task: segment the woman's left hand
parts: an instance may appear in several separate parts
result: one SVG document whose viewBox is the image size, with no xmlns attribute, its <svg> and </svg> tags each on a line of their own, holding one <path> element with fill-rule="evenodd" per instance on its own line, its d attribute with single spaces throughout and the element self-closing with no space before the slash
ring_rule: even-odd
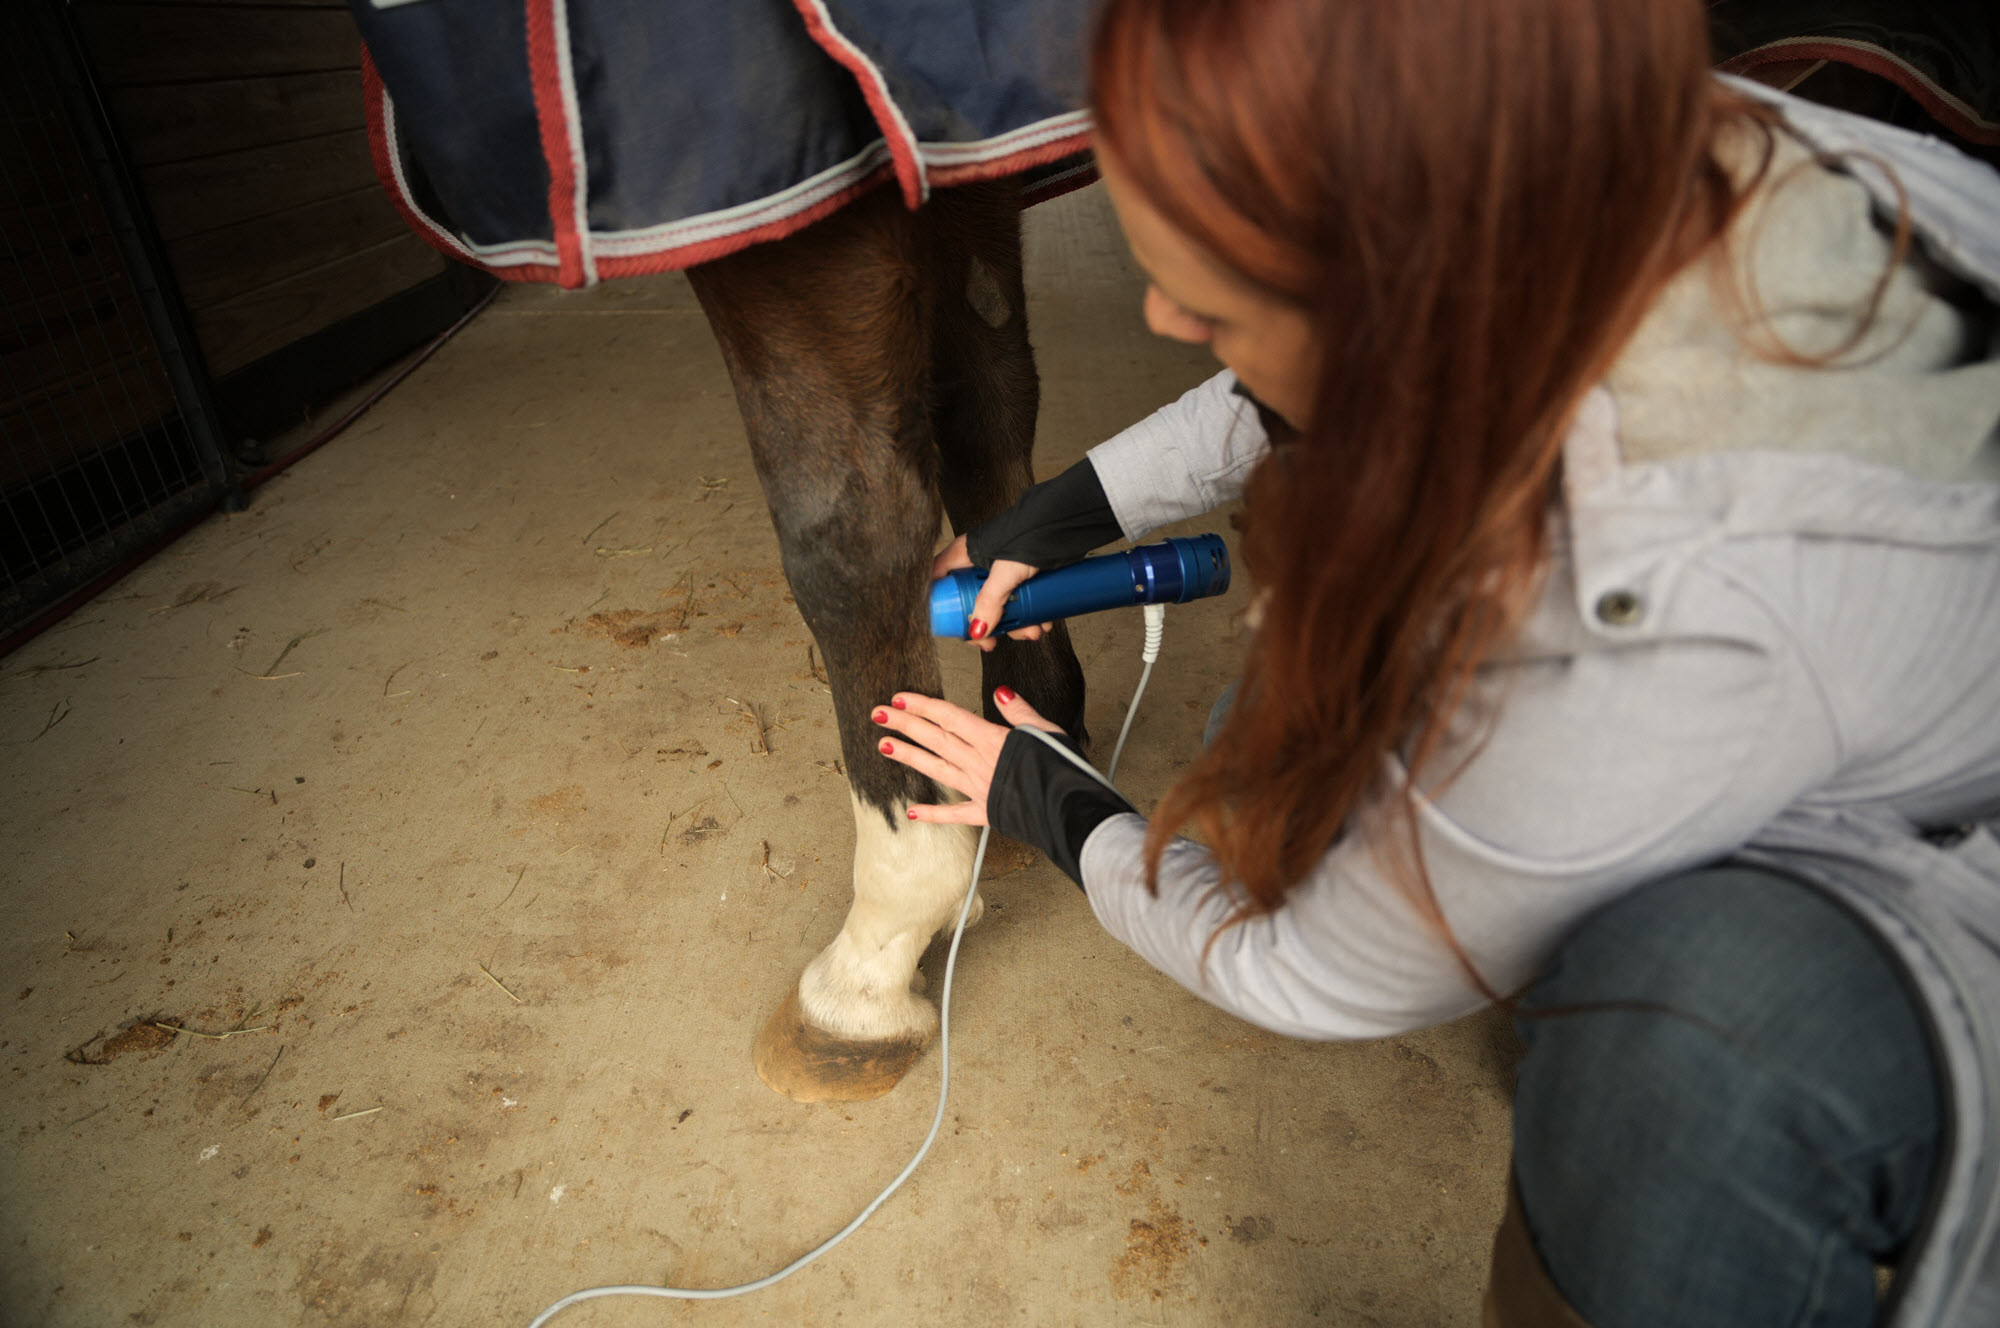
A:
<svg viewBox="0 0 2000 1328">
<path fill-rule="evenodd" d="M 882 754 L 966 796 L 967 803 L 912 805 L 908 811 L 910 819 L 935 823 L 987 825 L 986 800 L 1000 752 L 1011 729 L 988 721 L 947 701 L 914 693 L 897 693 L 887 705 L 872 711 L 873 721 L 902 735 L 901 739 L 885 739 L 877 745 Z M 1031 726 L 1060 734 L 1061 729 L 1050 723 L 1009 688 L 1001 687 L 993 695 L 1000 712 L 1012 727 Z"/>
</svg>

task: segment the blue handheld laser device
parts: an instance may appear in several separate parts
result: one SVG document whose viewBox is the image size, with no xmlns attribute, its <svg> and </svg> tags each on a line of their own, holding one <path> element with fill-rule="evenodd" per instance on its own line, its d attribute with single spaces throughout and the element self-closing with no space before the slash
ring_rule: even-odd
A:
<svg viewBox="0 0 2000 1328">
<path fill-rule="evenodd" d="M 1017 587 L 993 633 L 1111 608 L 1152 603 L 1180 603 L 1225 592 L 1230 585 L 1230 563 L 1226 544 L 1218 534 L 1202 534 L 1093 557 L 1070 566 L 1038 574 Z M 988 571 L 962 567 L 932 583 L 929 615 L 934 636 L 967 639 L 973 606 Z"/>
</svg>

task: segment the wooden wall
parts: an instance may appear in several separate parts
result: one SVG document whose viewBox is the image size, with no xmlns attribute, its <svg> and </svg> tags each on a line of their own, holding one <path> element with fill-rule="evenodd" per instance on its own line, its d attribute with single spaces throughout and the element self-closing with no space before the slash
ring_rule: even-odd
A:
<svg viewBox="0 0 2000 1328">
<path fill-rule="evenodd" d="M 160 232 L 211 376 L 218 379 L 443 272 L 447 261 L 408 231 L 374 177 L 364 128 L 357 29 L 340 0 L 77 0 L 72 11 L 107 105 Z"/>
<path fill-rule="evenodd" d="M 16 28 L 15 39 L 0 54 L 0 492 L 7 492 L 151 425 L 174 407 L 172 390 L 81 144 L 73 130 L 56 73 L 32 29 Z"/>
</svg>

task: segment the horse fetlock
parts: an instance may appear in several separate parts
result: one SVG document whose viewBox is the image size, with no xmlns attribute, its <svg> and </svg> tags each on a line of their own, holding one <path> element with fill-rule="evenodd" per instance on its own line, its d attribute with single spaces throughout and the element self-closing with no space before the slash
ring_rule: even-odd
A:
<svg viewBox="0 0 2000 1328">
<path fill-rule="evenodd" d="M 938 1010 L 923 994 L 918 961 L 935 932 L 954 921 L 968 885 L 977 839 L 971 828 L 909 822 L 900 803 L 884 811 L 858 797 L 853 800 L 857 832 L 853 904 L 840 934 L 814 959 L 754 1040 L 753 1055 L 759 1075 L 775 1090 L 801 1100 L 863 1100 L 886 1093 L 914 1063 L 938 1028 Z M 968 923 L 982 910 L 976 897 Z"/>
<path fill-rule="evenodd" d="M 841 933 L 808 965 L 797 990 L 805 1021 L 838 1037 L 861 1040 L 928 1039 L 935 1030 L 937 1015 L 930 1002 L 916 993 L 917 963 L 931 936 L 954 919 L 968 883 L 977 838 L 971 828 L 907 822 L 899 805 L 888 810 L 903 823 L 893 826 L 880 810 L 854 797 L 857 838 L 854 873 L 854 901 Z"/>
<path fill-rule="evenodd" d="M 930 1001 L 915 991 L 912 981 L 925 939 L 914 935 L 898 938 L 896 945 L 866 954 L 843 933 L 808 965 L 797 984 L 801 1012 L 809 1024 L 836 1037 L 857 1041 L 914 1040 L 925 1043 L 936 1031 L 937 1013 Z"/>
<path fill-rule="evenodd" d="M 938 1016 L 930 1002 L 913 991 L 917 958 L 928 935 L 905 931 L 876 946 L 845 931 L 817 956 L 753 1041 L 753 1060 L 759 1076 L 774 1090 L 800 1101 L 865 1101 L 888 1093 L 914 1064 L 936 1031 Z"/>
</svg>

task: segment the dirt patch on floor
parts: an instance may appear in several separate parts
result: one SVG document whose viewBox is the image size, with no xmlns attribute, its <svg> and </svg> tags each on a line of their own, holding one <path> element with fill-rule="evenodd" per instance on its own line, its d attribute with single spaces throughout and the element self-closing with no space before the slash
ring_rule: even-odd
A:
<svg viewBox="0 0 2000 1328">
<path fill-rule="evenodd" d="M 1147 1217 L 1130 1219 L 1125 1251 L 1115 1260 L 1109 1275 L 1113 1293 L 1123 1300 L 1144 1296 L 1158 1301 L 1172 1294 L 1187 1294 L 1182 1277 L 1187 1262 L 1197 1246 L 1207 1243 L 1175 1209 L 1156 1198 L 1149 1202 Z"/>
<path fill-rule="evenodd" d="M 565 785 L 545 794 L 527 800 L 526 805 L 529 811 L 536 816 L 551 819 L 559 823 L 566 823 L 584 810 L 585 792 L 581 785 Z"/>
<path fill-rule="evenodd" d="M 990 838 L 981 877 L 982 881 L 993 880 L 1034 865 L 1041 857 L 1037 851 L 1011 838 L 996 834 Z"/>
<path fill-rule="evenodd" d="M 382 1325 L 407 1321 L 405 1315 L 427 1302 L 436 1271 L 435 1261 L 420 1252 L 382 1245 L 352 1256 L 342 1241 L 325 1241 L 304 1266 L 293 1287 L 307 1318 L 301 1322 L 322 1323 L 331 1328 L 378 1328 Z"/>
<path fill-rule="evenodd" d="M 133 1051 L 153 1052 L 163 1049 L 174 1041 L 176 1034 L 169 1028 L 149 1019 L 134 1022 L 101 1043 L 92 1055 L 89 1042 L 66 1053 L 65 1058 L 75 1064 L 102 1065 Z"/>
<path fill-rule="evenodd" d="M 650 647 L 656 637 L 683 627 L 682 614 L 661 612 L 650 613 L 635 609 L 621 609 L 590 614 L 575 628 L 586 636 L 610 640 L 621 647 L 632 648 Z"/>
</svg>

